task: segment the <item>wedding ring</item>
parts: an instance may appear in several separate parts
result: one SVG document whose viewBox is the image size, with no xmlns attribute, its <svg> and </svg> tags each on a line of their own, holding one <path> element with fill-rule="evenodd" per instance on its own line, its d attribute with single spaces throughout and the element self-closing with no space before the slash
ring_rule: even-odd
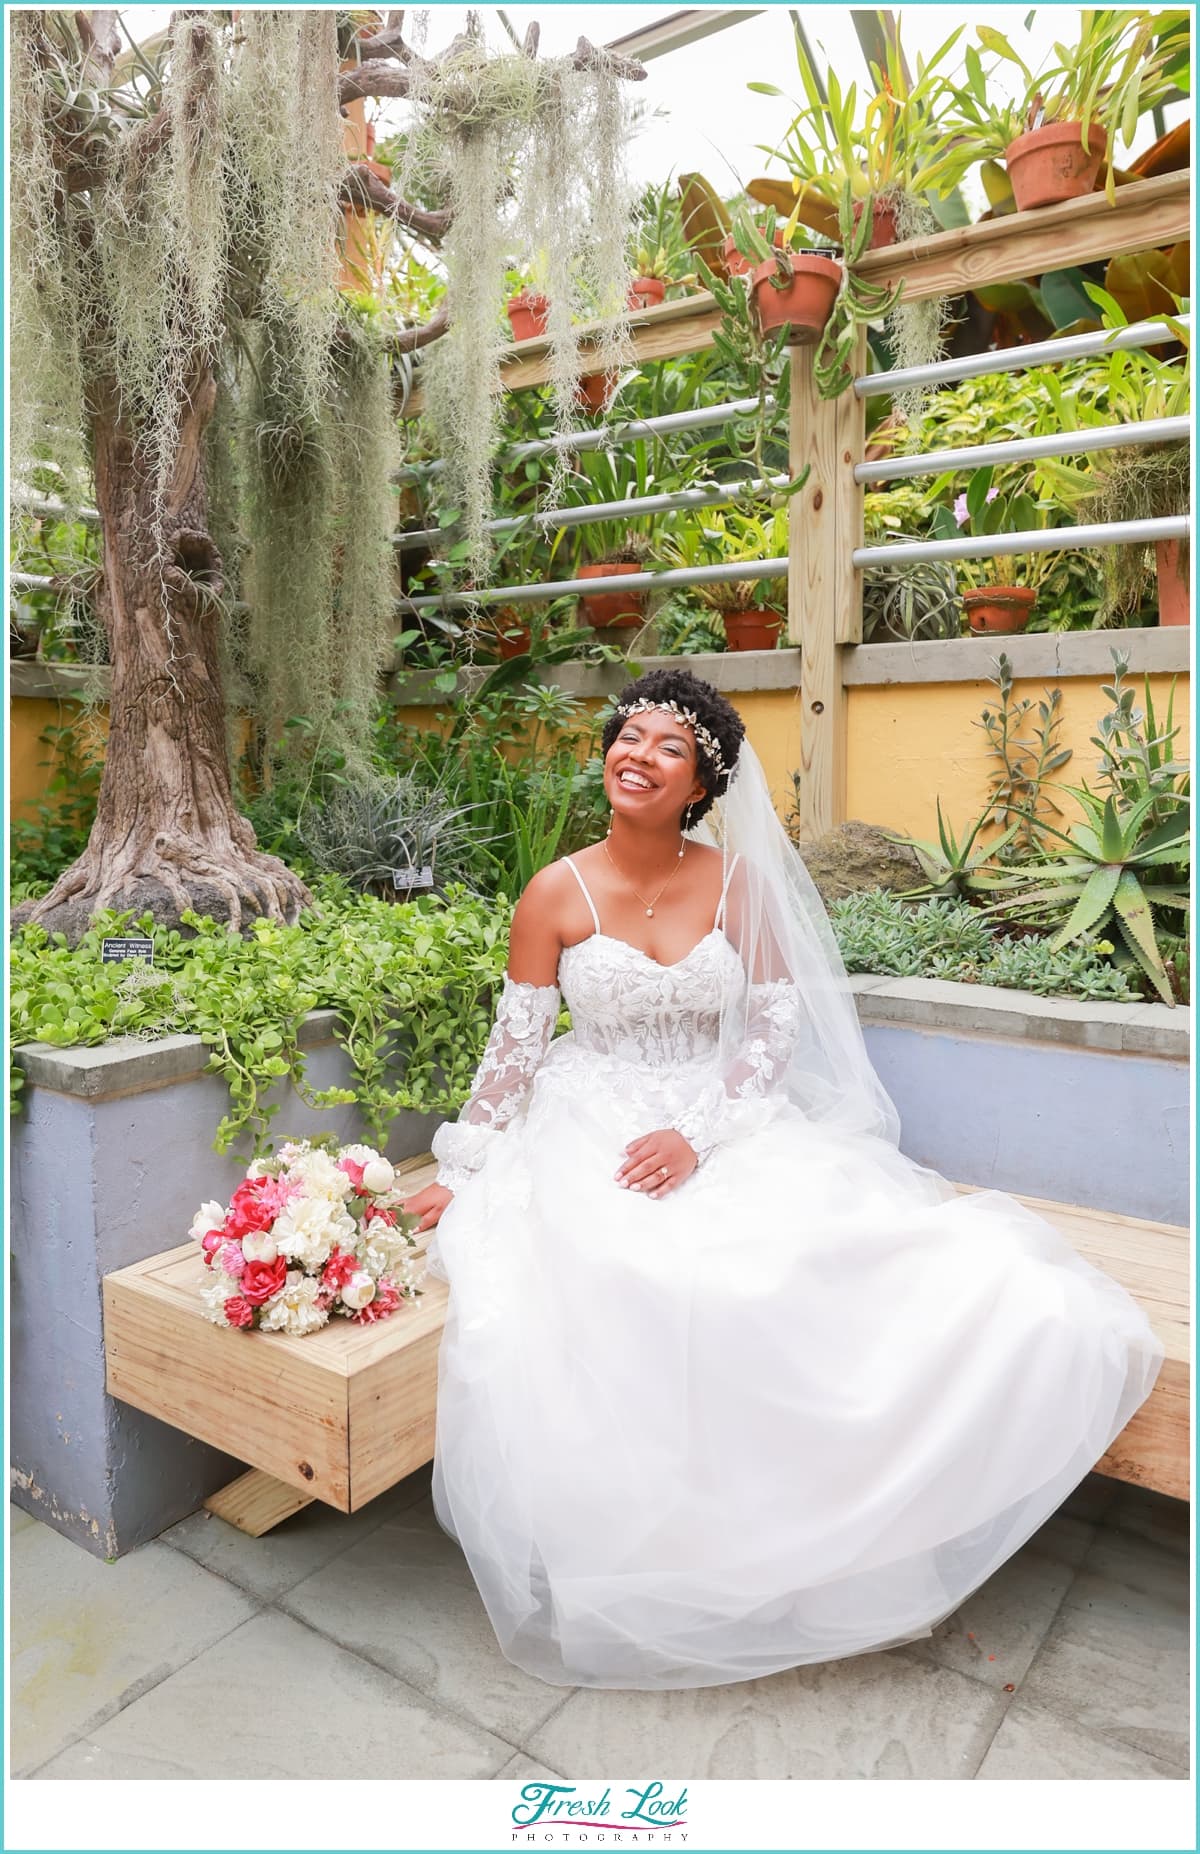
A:
<svg viewBox="0 0 1200 1854">
<path fill-rule="evenodd" d="M 659 1169 L 661 1176 L 665 1177 L 669 1176 L 669 1167 L 663 1164 Z"/>
</svg>

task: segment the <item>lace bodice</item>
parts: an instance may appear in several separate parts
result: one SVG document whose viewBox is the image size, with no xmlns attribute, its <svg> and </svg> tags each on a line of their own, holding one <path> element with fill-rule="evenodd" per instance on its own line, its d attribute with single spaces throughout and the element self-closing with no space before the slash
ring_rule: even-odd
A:
<svg viewBox="0 0 1200 1854">
<path fill-rule="evenodd" d="M 591 909 L 595 932 L 561 950 L 556 984 L 540 987 L 505 977 L 491 1036 L 459 1120 L 439 1128 L 433 1142 L 441 1182 L 454 1191 L 483 1164 L 492 1139 L 523 1112 L 540 1069 L 552 1067 L 561 1082 L 574 1070 L 583 1086 L 600 1061 L 608 1084 L 655 1116 L 644 1132 L 669 1124 L 685 1135 L 702 1160 L 719 1141 L 753 1124 L 753 1112 L 784 1071 L 798 1025 L 799 1007 L 791 982 L 773 981 L 748 985 L 739 954 L 718 922 L 680 961 L 664 965 L 632 944 L 604 933 L 583 879 L 567 857 Z M 733 1064 L 722 1067 L 720 1049 L 721 1010 L 746 990 L 745 1041 Z M 551 1042 L 563 1000 L 571 1011 L 571 1034 Z"/>
</svg>

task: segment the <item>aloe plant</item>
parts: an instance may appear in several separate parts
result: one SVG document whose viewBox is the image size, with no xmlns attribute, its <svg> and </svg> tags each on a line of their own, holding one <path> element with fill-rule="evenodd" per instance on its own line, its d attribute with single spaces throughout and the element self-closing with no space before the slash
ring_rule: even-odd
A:
<svg viewBox="0 0 1200 1854">
<path fill-rule="evenodd" d="M 1099 795 L 1086 786 L 1063 786 L 1079 805 L 1084 821 L 1065 832 L 1040 820 L 1039 832 L 1065 846 L 1058 854 L 1047 854 L 996 882 L 1008 892 L 989 908 L 1046 920 L 1067 911 L 1067 919 L 1049 943 L 1053 952 L 1084 936 L 1115 930 L 1166 1004 L 1174 1006 L 1175 995 L 1157 938 L 1155 914 L 1164 910 L 1186 916 L 1190 903 L 1186 873 L 1191 851 L 1185 797 L 1176 792 L 1174 814 L 1155 824 L 1152 813 L 1163 802 L 1161 793 L 1146 791 L 1133 806 L 1122 807 L 1113 794 Z"/>
<path fill-rule="evenodd" d="M 928 880 L 926 885 L 903 893 L 905 899 L 934 895 L 963 897 L 985 893 L 997 887 L 1003 878 L 999 872 L 989 868 L 1016 835 L 1019 825 L 1015 824 L 987 843 L 978 843 L 980 832 L 993 820 L 993 808 L 989 805 L 974 822 L 961 842 L 944 817 L 939 796 L 937 802 L 938 842 L 922 841 L 905 834 L 886 833 L 892 841 L 912 849 Z"/>
</svg>

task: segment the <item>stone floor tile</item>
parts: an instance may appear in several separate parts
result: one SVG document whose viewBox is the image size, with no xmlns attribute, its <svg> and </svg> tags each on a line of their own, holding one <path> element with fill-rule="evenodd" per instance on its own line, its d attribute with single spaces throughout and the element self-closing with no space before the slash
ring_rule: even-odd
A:
<svg viewBox="0 0 1200 1854">
<path fill-rule="evenodd" d="M 541 1780 L 560 1782 L 567 1781 L 556 1772 L 530 1758 L 526 1754 L 519 1752 L 495 1774 L 494 1780 L 522 1781 Z"/>
<path fill-rule="evenodd" d="M 1190 1551 L 1190 1503 L 1135 1485 L 1123 1485 L 1103 1519 L 1104 1528 L 1127 1538 L 1141 1538 L 1174 1551 L 1186 1554 Z"/>
<path fill-rule="evenodd" d="M 109 1565 L 40 1522 L 19 1529 L 11 1541 L 12 1766 L 18 1776 L 41 1764 L 129 1700 L 159 1682 L 250 1617 L 258 1606 L 248 1597 L 183 1556 L 151 1542 Z"/>
<path fill-rule="evenodd" d="M 1022 1685 L 1022 1698 L 1074 1720 L 1086 1731 L 1103 1734 L 1176 1766 L 1186 1766 L 1189 1753 L 1189 1581 L 1187 1557 L 1135 1535 L 1101 1526 Z"/>
<path fill-rule="evenodd" d="M 9 1526 L 10 1538 L 23 1531 L 39 1523 L 34 1516 L 28 1513 L 13 1502 L 10 1502 L 10 1515 Z"/>
<path fill-rule="evenodd" d="M 435 1706 L 401 1682 L 277 1612 L 263 1612 L 38 1773 L 45 1778 L 318 1779 L 341 1769 L 379 1780 L 489 1778 L 512 1757 L 512 1747 Z"/>
<path fill-rule="evenodd" d="M 259 1538 L 253 1538 L 203 1509 L 161 1534 L 160 1542 L 182 1552 L 265 1601 L 274 1601 L 315 1571 L 340 1556 L 385 1521 L 427 1495 L 429 1483 L 429 1468 L 423 1467 L 353 1515 L 346 1515 L 321 1502 L 314 1502 Z"/>
<path fill-rule="evenodd" d="M 517 1744 L 563 1701 L 564 1691 L 525 1673 L 504 1657 L 461 1549 L 439 1526 L 428 1498 L 376 1529 L 352 1549 L 302 1582 L 281 1599 L 283 1608 L 346 1646 L 364 1653 L 438 1701 Z"/>
<path fill-rule="evenodd" d="M 1110 1476 L 1092 1472 L 1087 1475 L 1067 1497 L 1057 1511 L 1089 1522 L 1100 1519 L 1114 1500 L 1122 1484 Z"/>
<path fill-rule="evenodd" d="M 581 1689 L 543 1726 L 524 1740 L 529 1754 L 557 1769 L 683 1771 L 696 1779 L 949 1779 L 973 1777 L 1003 1716 L 1006 1700 L 977 1681 L 898 1649 L 803 1667 L 750 1682 L 678 1691 Z"/>
<path fill-rule="evenodd" d="M 1114 1780 L 1118 1779 L 1181 1780 L 1183 1773 L 1151 1755 L 1105 1737 L 1055 1713 L 1019 1698 L 1012 1703 L 976 1775 L 979 1780 Z"/>
<path fill-rule="evenodd" d="M 1080 1563 L 1094 1538 L 1096 1526 L 1059 1511 L 925 1640 L 906 1644 L 906 1652 L 968 1674 L 995 1688 L 1020 1684 L 1051 1624 Z"/>
</svg>

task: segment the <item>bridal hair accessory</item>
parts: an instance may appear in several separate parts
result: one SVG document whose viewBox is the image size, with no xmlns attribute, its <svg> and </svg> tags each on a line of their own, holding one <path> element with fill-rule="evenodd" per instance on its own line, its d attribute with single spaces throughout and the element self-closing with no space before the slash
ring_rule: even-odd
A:
<svg viewBox="0 0 1200 1854">
<path fill-rule="evenodd" d="M 356 1144 L 340 1146 L 333 1133 L 281 1144 L 276 1155 L 253 1161 L 226 1209 L 214 1200 L 202 1204 L 188 1232 L 199 1245 L 210 1276 L 200 1292 L 205 1317 L 220 1326 L 301 1336 L 322 1328 L 334 1312 L 363 1325 L 373 1324 L 421 1295 L 414 1231 L 419 1220 L 401 1209 L 405 1198 L 391 1163 L 372 1147 Z"/>
<path fill-rule="evenodd" d="M 633 702 L 619 705 L 615 711 L 617 715 L 624 716 L 652 709 L 662 709 L 674 715 L 676 719 L 691 729 L 718 777 L 727 771 L 719 741 L 701 722 L 695 712 L 683 707 L 677 700 L 657 701 L 645 697 Z"/>
</svg>

